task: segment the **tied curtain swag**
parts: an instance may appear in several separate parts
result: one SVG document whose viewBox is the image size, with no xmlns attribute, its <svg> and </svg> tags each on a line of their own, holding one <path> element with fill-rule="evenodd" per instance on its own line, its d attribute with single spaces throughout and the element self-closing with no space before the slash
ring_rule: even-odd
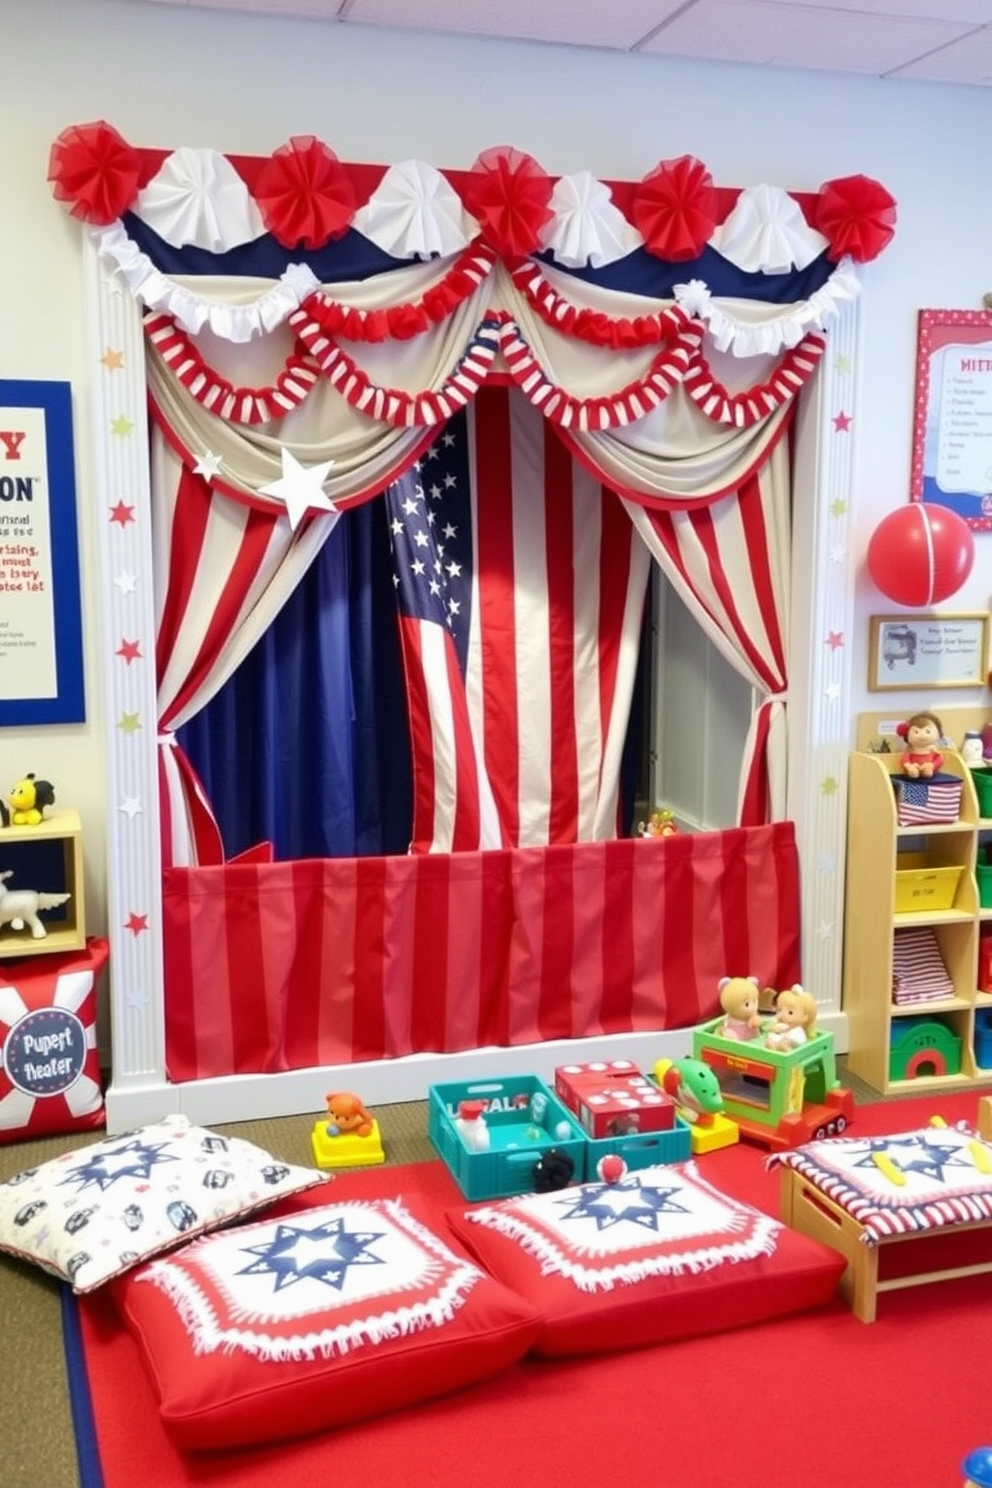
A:
<svg viewBox="0 0 992 1488">
<path fill-rule="evenodd" d="M 295 137 L 265 160 L 184 147 L 169 153 L 137 150 L 104 122 L 66 129 L 51 150 L 53 193 L 89 225 L 103 260 L 143 306 L 150 406 L 161 787 L 165 865 L 222 863 L 225 852 L 209 801 L 176 739 L 262 637 L 317 556 L 343 510 L 386 493 L 413 755 L 415 851 L 535 847 L 615 837 L 619 776 L 649 564 L 657 563 L 713 641 L 759 696 L 741 776 L 739 823 L 748 827 L 784 817 L 791 489 L 786 435 L 798 394 L 817 368 L 831 314 L 858 291 L 857 264 L 875 256 L 891 237 L 896 208 L 884 188 L 861 176 L 831 182 L 805 198 L 766 186 L 721 190 L 691 157 L 661 163 L 638 184 L 605 184 L 583 172 L 553 179 L 530 157 L 506 146 L 483 153 L 470 172 L 443 172 L 416 160 L 387 168 L 346 166 L 319 140 Z"/>
</svg>

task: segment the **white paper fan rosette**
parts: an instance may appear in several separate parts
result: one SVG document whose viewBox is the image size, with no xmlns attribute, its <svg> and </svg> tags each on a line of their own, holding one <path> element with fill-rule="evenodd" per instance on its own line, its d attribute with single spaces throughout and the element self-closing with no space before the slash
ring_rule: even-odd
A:
<svg viewBox="0 0 992 1488">
<path fill-rule="evenodd" d="M 608 187 L 587 172 L 578 172 L 560 178 L 554 186 L 550 203 L 554 217 L 543 235 L 544 246 L 552 250 L 557 260 L 567 267 L 601 266 L 622 259 L 644 242 L 642 236 L 627 220 L 615 205 Z"/>
<path fill-rule="evenodd" d="M 192 245 L 211 252 L 223 252 L 264 235 L 265 227 L 259 211 L 244 182 L 224 155 L 216 150 L 181 147 L 168 156 L 157 174 L 139 194 L 134 210 L 156 233 L 175 247 Z"/>
<path fill-rule="evenodd" d="M 389 168 L 370 200 L 355 215 L 353 227 L 385 252 L 396 258 L 447 257 L 461 251 L 477 234 L 478 226 L 465 209 L 457 193 L 437 169 L 421 161 L 410 160 Z"/>
<path fill-rule="evenodd" d="M 731 213 L 711 238 L 711 246 L 744 271 L 754 272 L 783 273 L 793 268 L 803 269 L 819 256 L 827 245 L 827 239 L 809 226 L 798 203 L 781 188 L 761 184 L 742 191 Z"/>
</svg>

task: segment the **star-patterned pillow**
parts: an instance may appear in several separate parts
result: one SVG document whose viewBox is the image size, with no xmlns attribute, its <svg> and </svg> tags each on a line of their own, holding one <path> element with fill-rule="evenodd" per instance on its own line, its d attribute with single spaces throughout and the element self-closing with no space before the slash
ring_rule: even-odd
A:
<svg viewBox="0 0 992 1488">
<path fill-rule="evenodd" d="M 867 1244 L 899 1234 L 914 1234 L 992 1218 L 992 1145 L 982 1140 L 974 1129 L 962 1122 L 953 1127 L 935 1123 L 921 1129 L 888 1135 L 820 1140 L 769 1157 L 767 1165 L 793 1167 L 863 1226 Z"/>
<path fill-rule="evenodd" d="M 70 1283 L 76 1293 L 86 1293 L 153 1256 L 328 1179 L 315 1169 L 286 1164 L 254 1144 L 193 1125 L 184 1115 L 174 1115 L 140 1129 L 94 1143 L 21 1172 L 0 1185 L 0 1250 L 32 1263 Z"/>
<path fill-rule="evenodd" d="M 432 1230 L 415 1197 L 326 1201 L 316 1190 L 258 1222 L 217 1233 L 127 1274 L 114 1284 L 113 1295 L 147 1362 L 165 1428 L 184 1450 L 217 1450 L 299 1436 L 353 1422 L 461 1388 L 506 1368 L 529 1350 L 541 1319 L 534 1308 L 446 1245 Z"/>
<path fill-rule="evenodd" d="M 702 1177 L 694 1162 L 651 1167 L 629 1173 L 617 1184 L 594 1183 L 448 1212 L 449 1225 L 487 1269 L 542 1310 L 545 1319 L 534 1350 L 546 1356 L 584 1354 L 635 1347 L 741 1326 L 823 1303 L 833 1295 L 845 1265 L 837 1252 L 789 1229 L 762 1212 L 722 1194 Z"/>
</svg>

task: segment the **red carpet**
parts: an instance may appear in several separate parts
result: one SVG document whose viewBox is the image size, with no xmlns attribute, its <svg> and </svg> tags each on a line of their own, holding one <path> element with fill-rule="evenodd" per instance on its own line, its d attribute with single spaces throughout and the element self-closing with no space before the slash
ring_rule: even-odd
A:
<svg viewBox="0 0 992 1488">
<path fill-rule="evenodd" d="M 550 1484 L 579 1488 L 647 1482 L 653 1488 L 829 1488 L 960 1488 L 962 1459 L 977 1445 L 992 1443 L 992 1398 L 988 1385 L 992 1324 L 992 1276 L 980 1276 L 884 1294 L 875 1325 L 861 1325 L 838 1299 L 824 1309 L 728 1334 L 581 1361 L 522 1364 L 489 1382 L 445 1399 L 303 1442 L 215 1457 L 183 1458 L 164 1435 L 139 1354 L 101 1292 L 80 1302 L 79 1317 L 95 1427 L 96 1451 L 81 1450 L 83 1488 L 271 1488 L 275 1482 L 300 1488 L 333 1483 L 360 1488 L 533 1488 Z M 728 1193 L 776 1213 L 778 1178 L 765 1172 L 762 1149 L 743 1144 L 699 1160 L 708 1178 Z M 443 1209 L 462 1197 L 442 1164 L 349 1172 L 338 1179 L 341 1194 L 420 1191 Z M 973 1094 L 859 1107 L 853 1133 L 910 1130 L 938 1113 L 949 1121 L 977 1118 Z"/>
</svg>

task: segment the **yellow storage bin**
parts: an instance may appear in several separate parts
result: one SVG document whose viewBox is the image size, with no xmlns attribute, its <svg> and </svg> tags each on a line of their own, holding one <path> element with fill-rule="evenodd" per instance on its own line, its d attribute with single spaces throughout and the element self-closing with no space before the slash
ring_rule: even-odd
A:
<svg viewBox="0 0 992 1488">
<path fill-rule="evenodd" d="M 897 870 L 895 874 L 895 913 L 924 912 L 952 908 L 958 885 L 963 870 L 963 866 L 936 867 L 928 866 L 925 854 L 919 853 L 897 854 Z"/>
</svg>

